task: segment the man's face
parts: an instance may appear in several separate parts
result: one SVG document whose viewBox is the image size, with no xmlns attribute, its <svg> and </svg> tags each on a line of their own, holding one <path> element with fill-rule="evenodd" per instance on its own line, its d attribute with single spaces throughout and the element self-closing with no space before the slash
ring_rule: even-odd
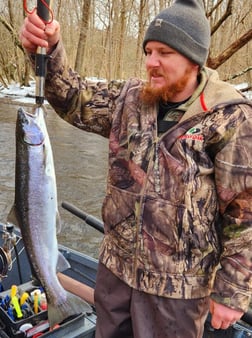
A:
<svg viewBox="0 0 252 338">
<path fill-rule="evenodd" d="M 167 101 L 181 101 L 190 96 L 195 88 L 197 82 L 198 66 L 182 55 L 175 50 L 165 44 L 155 41 L 150 41 L 145 45 L 146 57 L 146 67 L 148 79 L 148 83 L 146 87 L 147 103 L 148 101 L 148 96 L 153 101 L 160 99 Z"/>
</svg>

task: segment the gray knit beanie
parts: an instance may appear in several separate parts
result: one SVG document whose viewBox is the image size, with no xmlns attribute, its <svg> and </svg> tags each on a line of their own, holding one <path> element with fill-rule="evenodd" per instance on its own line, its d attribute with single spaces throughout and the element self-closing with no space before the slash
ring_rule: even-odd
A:
<svg viewBox="0 0 252 338">
<path fill-rule="evenodd" d="M 148 41 L 157 41 L 166 44 L 185 56 L 192 61 L 201 66 L 204 64 L 207 58 L 210 44 L 210 26 L 206 17 L 202 0 L 176 0 L 172 6 L 160 12 L 150 24 L 146 32 L 143 43 L 143 48 L 145 52 L 145 47 Z"/>
</svg>

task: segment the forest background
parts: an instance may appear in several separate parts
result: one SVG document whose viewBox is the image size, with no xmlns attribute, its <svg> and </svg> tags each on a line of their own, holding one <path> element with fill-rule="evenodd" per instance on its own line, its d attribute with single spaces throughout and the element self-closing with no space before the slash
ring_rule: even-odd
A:
<svg viewBox="0 0 252 338">
<path fill-rule="evenodd" d="M 169 6 L 174 1 L 168 0 L 52 0 L 53 17 L 60 22 L 62 37 L 67 53 L 70 65 L 84 77 L 101 78 L 108 80 L 117 79 L 124 79 L 135 76 L 145 78 L 144 56 L 142 46 L 144 34 L 150 22 L 160 10 Z M 245 91 L 251 89 L 252 79 L 252 0 L 204 0 L 205 11 L 211 25 L 212 40 L 207 65 L 214 69 L 218 69 L 221 79 L 234 84 L 241 83 L 246 83 Z M 17 82 L 21 85 L 29 85 L 29 81 L 33 79 L 34 75 L 18 37 L 21 25 L 26 14 L 23 7 L 23 0 L 1 0 L 0 5 L 0 85 L 7 87 L 12 81 Z M 32 10 L 36 6 L 36 1 L 27 1 L 28 10 Z"/>
</svg>

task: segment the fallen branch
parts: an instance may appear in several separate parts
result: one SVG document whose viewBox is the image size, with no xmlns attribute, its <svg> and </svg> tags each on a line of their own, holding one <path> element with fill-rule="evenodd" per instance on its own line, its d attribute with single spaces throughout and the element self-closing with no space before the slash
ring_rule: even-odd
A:
<svg viewBox="0 0 252 338">
<path fill-rule="evenodd" d="M 249 67 L 236 74 L 231 75 L 229 78 L 224 79 L 224 81 L 229 81 L 243 75 L 248 72 L 252 70 L 252 66 L 249 66 Z"/>
<path fill-rule="evenodd" d="M 213 69 L 217 69 L 218 67 L 224 63 L 239 50 L 249 42 L 252 38 L 252 28 L 248 30 L 248 31 L 238 38 L 232 43 L 222 52 L 216 57 L 209 57 L 207 61 L 207 66 Z"/>
</svg>

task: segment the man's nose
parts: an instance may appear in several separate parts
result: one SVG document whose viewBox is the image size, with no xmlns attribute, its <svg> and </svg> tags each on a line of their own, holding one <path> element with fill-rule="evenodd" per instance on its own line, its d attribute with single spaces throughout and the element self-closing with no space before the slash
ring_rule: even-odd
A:
<svg viewBox="0 0 252 338">
<path fill-rule="evenodd" d="M 158 53 L 151 53 L 146 56 L 146 66 L 149 67 L 158 67 L 160 64 L 160 59 L 158 55 L 156 54 Z"/>
</svg>

